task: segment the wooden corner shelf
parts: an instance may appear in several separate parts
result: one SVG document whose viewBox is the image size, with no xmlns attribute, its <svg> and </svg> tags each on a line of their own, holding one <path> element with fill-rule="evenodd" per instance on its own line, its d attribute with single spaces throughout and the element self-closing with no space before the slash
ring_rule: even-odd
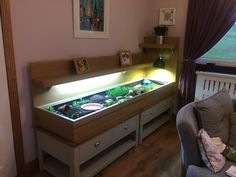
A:
<svg viewBox="0 0 236 177">
<path fill-rule="evenodd" d="M 139 44 L 139 47 L 145 49 L 170 49 L 171 51 L 178 50 L 179 44 L 179 38 L 177 37 L 164 37 L 164 43 L 162 44 L 157 44 L 156 41 L 156 37 L 154 36 L 144 37 L 144 42 Z"/>
<path fill-rule="evenodd" d="M 139 44 L 139 47 L 145 49 L 170 49 L 172 51 L 176 50 L 177 48 L 178 50 L 179 44 L 179 38 L 177 37 L 165 37 L 164 39 L 164 43 L 162 44 L 157 44 L 156 41 L 156 37 L 154 36 L 149 36 L 151 37 L 146 37 L 144 38 L 144 42 Z"/>
<path fill-rule="evenodd" d="M 176 46 L 171 44 L 158 44 L 146 43 L 143 43 L 139 44 L 140 49 L 141 48 L 145 48 L 143 49 L 147 48 L 150 49 L 152 48 L 153 49 L 166 49 L 175 50 Z"/>
</svg>

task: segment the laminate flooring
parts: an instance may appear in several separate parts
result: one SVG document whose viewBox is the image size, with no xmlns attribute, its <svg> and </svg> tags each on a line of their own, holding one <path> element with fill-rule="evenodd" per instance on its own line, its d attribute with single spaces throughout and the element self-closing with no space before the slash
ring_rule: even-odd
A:
<svg viewBox="0 0 236 177">
<path fill-rule="evenodd" d="M 176 129 L 175 120 L 173 119 L 160 127 L 160 128 L 144 139 L 143 143 L 136 148 L 130 150 L 99 173 L 95 177 L 155 177 L 164 176 L 160 174 L 166 173 L 171 166 L 173 162 L 173 158 L 179 155 L 180 149 L 180 145 Z M 39 172 L 32 177 L 52 177 L 51 175 L 41 172 Z"/>
</svg>

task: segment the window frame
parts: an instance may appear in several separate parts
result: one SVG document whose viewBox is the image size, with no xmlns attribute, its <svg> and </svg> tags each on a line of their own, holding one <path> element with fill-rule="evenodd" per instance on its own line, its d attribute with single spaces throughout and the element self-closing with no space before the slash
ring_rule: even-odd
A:
<svg viewBox="0 0 236 177">
<path fill-rule="evenodd" d="M 213 63 L 218 66 L 229 67 L 236 67 L 236 58 L 234 59 L 225 59 L 213 58 L 200 57 L 196 60 L 196 64 L 200 64 L 203 65 L 209 63 Z M 235 23 L 232 27 L 233 29 L 233 26 L 236 26 L 236 20 Z"/>
<path fill-rule="evenodd" d="M 227 60 L 213 59 L 212 57 L 212 59 L 202 57 L 198 58 L 195 62 L 197 64 L 206 65 L 208 63 L 213 63 L 218 66 L 227 67 L 236 67 L 236 60 Z"/>
</svg>

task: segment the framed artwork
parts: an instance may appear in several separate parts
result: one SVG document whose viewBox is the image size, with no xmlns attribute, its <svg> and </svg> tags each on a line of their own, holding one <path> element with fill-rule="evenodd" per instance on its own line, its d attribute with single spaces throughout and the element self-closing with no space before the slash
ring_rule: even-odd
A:
<svg viewBox="0 0 236 177">
<path fill-rule="evenodd" d="M 126 50 L 123 50 L 119 52 L 119 55 L 121 66 L 128 66 L 132 65 L 132 56 L 130 51 Z"/>
<path fill-rule="evenodd" d="M 108 26 L 109 20 L 109 0 L 73 0 L 73 10 L 74 30 L 74 37 L 77 38 L 108 38 L 109 36 L 109 30 Z"/>
<path fill-rule="evenodd" d="M 160 8 L 159 20 L 159 24 L 162 25 L 175 25 L 175 16 L 176 8 Z"/>
<path fill-rule="evenodd" d="M 78 59 L 75 59 L 73 60 L 76 71 L 77 74 L 81 74 L 89 72 L 90 70 L 88 62 L 86 58 L 82 58 Z"/>
</svg>

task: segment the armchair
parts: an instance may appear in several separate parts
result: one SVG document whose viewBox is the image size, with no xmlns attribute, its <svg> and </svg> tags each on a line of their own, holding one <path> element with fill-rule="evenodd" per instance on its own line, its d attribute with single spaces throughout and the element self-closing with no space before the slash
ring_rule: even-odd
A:
<svg viewBox="0 0 236 177">
<path fill-rule="evenodd" d="M 197 140 L 198 130 L 199 130 L 196 117 L 193 110 L 194 102 L 193 102 L 186 105 L 182 108 L 179 111 L 177 115 L 176 124 L 181 144 L 181 160 L 182 164 L 183 176 L 190 177 L 226 177 L 228 176 L 224 173 L 232 164 L 236 165 L 235 163 L 227 161 L 223 169 L 218 173 L 213 173 L 206 167 L 201 158 Z M 234 111 L 236 111 L 236 99 L 233 99 Z"/>
</svg>

